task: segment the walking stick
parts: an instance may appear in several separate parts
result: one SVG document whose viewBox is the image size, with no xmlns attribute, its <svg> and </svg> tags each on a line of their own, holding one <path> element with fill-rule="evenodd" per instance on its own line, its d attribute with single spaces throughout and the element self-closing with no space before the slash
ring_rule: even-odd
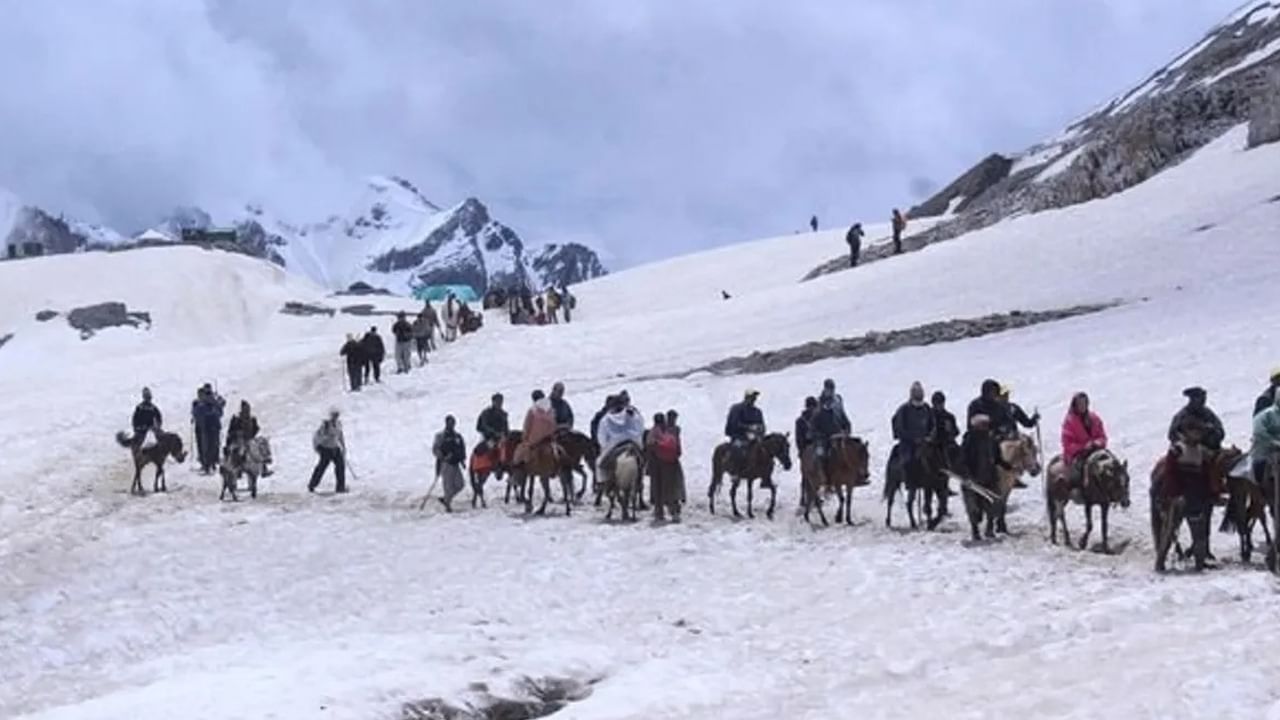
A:
<svg viewBox="0 0 1280 720">
<path fill-rule="evenodd" d="M 426 494 L 421 502 L 419 506 L 419 511 L 424 511 L 427 503 L 435 489 L 440 479 L 441 475 L 438 463 L 437 464 L 436 471 L 434 479 Z"/>
</svg>

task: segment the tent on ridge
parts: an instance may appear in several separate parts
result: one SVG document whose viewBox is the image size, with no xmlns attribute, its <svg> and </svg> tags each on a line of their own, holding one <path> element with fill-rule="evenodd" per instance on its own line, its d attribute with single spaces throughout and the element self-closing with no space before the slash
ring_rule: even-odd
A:
<svg viewBox="0 0 1280 720">
<path fill-rule="evenodd" d="M 415 288 L 412 295 L 418 300 L 438 302 L 445 300 L 451 292 L 461 302 L 471 303 L 479 301 L 479 296 L 470 285 L 460 284 L 447 284 L 443 285 L 426 285 Z"/>
</svg>

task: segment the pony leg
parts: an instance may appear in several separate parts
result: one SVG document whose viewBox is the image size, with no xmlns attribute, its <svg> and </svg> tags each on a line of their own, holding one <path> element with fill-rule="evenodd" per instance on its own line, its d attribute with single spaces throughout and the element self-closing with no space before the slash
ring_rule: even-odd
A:
<svg viewBox="0 0 1280 720">
<path fill-rule="evenodd" d="M 913 486 L 908 488 L 906 504 L 908 513 L 910 528 L 914 530 L 918 529 L 914 506 L 916 501 L 917 488 Z"/>
<path fill-rule="evenodd" d="M 771 482 L 770 493 L 770 503 L 766 513 L 767 519 L 772 520 L 774 516 L 777 498 L 777 484 Z"/>
<path fill-rule="evenodd" d="M 537 515 L 545 515 L 547 507 L 551 500 L 551 491 L 550 478 L 544 476 L 540 478 L 544 496 L 542 504 L 538 510 Z M 532 501 L 533 491 L 532 486 L 529 491 L 530 501 Z"/>
<path fill-rule="evenodd" d="M 1070 547 L 1071 541 L 1065 512 L 1067 505 L 1065 502 L 1054 501 L 1053 510 L 1057 518 L 1061 522 L 1063 533 L 1064 543 Z"/>
<path fill-rule="evenodd" d="M 844 520 L 846 525 L 851 526 L 854 524 L 852 517 L 852 499 L 854 487 L 852 484 L 847 484 L 843 490 L 845 499 L 844 505 L 845 509 Z"/>
<path fill-rule="evenodd" d="M 1047 497 L 1045 501 L 1049 503 L 1048 517 L 1050 524 L 1050 541 L 1052 545 L 1058 545 L 1057 532 L 1057 527 L 1059 519 L 1057 502 Z M 1064 525 L 1064 533 L 1065 531 L 1065 523 Z"/>
<path fill-rule="evenodd" d="M 562 485 L 564 493 L 564 501 L 566 517 L 571 516 L 571 509 L 576 496 L 574 492 L 575 486 L 573 479 L 573 475 L 571 471 L 565 471 L 562 477 Z"/>
<path fill-rule="evenodd" d="M 747 515 L 749 519 L 754 519 L 753 504 L 753 489 L 754 481 L 750 479 L 746 480 L 747 492 Z"/>
<path fill-rule="evenodd" d="M 135 467 L 135 475 L 130 490 L 130 494 L 135 494 L 140 496 L 145 494 L 141 479 L 141 467 Z"/>
<path fill-rule="evenodd" d="M 730 494 L 732 511 L 735 518 L 740 518 L 741 516 L 736 501 L 736 495 L 740 481 L 736 478 L 732 478 L 731 483 Z"/>
<path fill-rule="evenodd" d="M 1085 550 L 1087 547 L 1087 543 L 1093 527 L 1092 520 L 1092 504 L 1086 503 L 1085 506 L 1085 512 L 1086 526 L 1083 535 L 1080 540 L 1078 546 L 1080 550 Z"/>
<path fill-rule="evenodd" d="M 885 528 L 892 528 L 892 514 L 894 499 L 897 493 L 895 491 L 891 493 L 887 491 L 885 496 L 886 504 Z"/>
<path fill-rule="evenodd" d="M 1110 554 L 1108 535 L 1109 513 L 1110 503 L 1103 503 L 1100 508 L 1102 548 L 1103 553 Z"/>
</svg>

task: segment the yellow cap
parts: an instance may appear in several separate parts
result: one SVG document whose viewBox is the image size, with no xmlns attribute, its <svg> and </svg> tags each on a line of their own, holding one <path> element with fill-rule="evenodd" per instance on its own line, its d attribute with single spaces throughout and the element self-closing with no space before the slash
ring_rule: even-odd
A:
<svg viewBox="0 0 1280 720">
<path fill-rule="evenodd" d="M 751 397 L 759 396 L 760 392 L 754 388 L 750 388 L 745 391 L 744 396 L 748 398 Z"/>
</svg>

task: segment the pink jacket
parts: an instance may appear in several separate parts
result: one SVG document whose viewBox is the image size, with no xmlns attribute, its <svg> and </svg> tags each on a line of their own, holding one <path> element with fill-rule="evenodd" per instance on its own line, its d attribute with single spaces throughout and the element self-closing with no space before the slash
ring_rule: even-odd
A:
<svg viewBox="0 0 1280 720">
<path fill-rule="evenodd" d="M 1091 442 L 1104 449 L 1107 445 L 1107 437 L 1104 425 L 1100 417 L 1092 411 L 1088 412 L 1089 420 L 1088 428 L 1083 419 L 1076 412 L 1068 411 L 1062 426 L 1061 439 L 1063 449 L 1062 453 L 1064 462 L 1069 464 L 1075 461 Z"/>
</svg>

